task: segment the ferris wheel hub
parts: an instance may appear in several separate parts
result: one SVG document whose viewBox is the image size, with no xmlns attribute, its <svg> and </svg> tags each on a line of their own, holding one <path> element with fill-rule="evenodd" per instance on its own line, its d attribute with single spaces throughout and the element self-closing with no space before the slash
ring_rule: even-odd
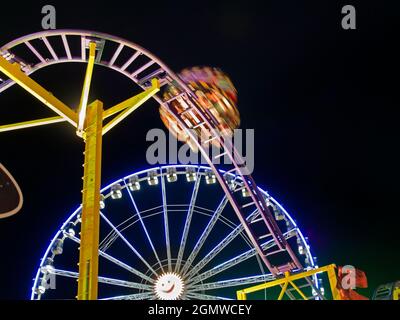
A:
<svg viewBox="0 0 400 320">
<path fill-rule="evenodd" d="M 158 299 L 163 300 L 176 300 L 181 298 L 184 290 L 184 283 L 182 278 L 179 274 L 172 272 L 168 272 L 159 276 L 155 284 L 154 290 L 156 295 Z"/>
</svg>

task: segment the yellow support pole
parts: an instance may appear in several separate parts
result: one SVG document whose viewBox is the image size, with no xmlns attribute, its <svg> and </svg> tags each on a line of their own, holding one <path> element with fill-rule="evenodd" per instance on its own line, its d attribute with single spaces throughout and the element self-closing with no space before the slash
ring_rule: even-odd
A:
<svg viewBox="0 0 400 320">
<path fill-rule="evenodd" d="M 96 42 L 89 42 L 89 54 L 87 67 L 83 86 L 82 93 L 78 110 L 78 123 L 77 132 L 78 136 L 82 136 L 83 132 L 87 106 L 89 93 L 90 89 L 91 80 L 92 78 L 94 65 L 96 52 Z"/>
<path fill-rule="evenodd" d="M 67 121 L 63 117 L 55 116 L 57 117 L 52 117 L 34 120 L 16 123 L 12 124 L 2 125 L 0 127 L 0 132 L 3 132 L 16 130 L 45 125 L 50 124 L 58 123 Z"/>
<path fill-rule="evenodd" d="M 336 266 L 332 264 L 332 265 L 327 266 L 326 271 L 328 275 L 328 279 L 329 281 L 333 300 L 341 300 L 340 293 L 339 295 L 339 291 L 337 288 L 337 281 L 336 270 Z"/>
<path fill-rule="evenodd" d="M 286 280 L 279 295 L 278 300 L 282 300 L 283 296 L 285 293 L 287 289 L 289 282 L 287 279 L 288 279 L 289 273 L 290 272 L 285 272 L 285 276 Z"/>
<path fill-rule="evenodd" d="M 102 119 L 103 107 L 102 102 L 97 100 L 87 107 L 87 112 L 83 137 L 85 141 L 85 155 L 83 185 L 83 196 L 81 222 L 79 269 L 78 290 L 77 300 L 97 300 L 98 276 L 98 258 L 99 236 L 100 210 L 101 163 L 102 137 Z"/>
<path fill-rule="evenodd" d="M 20 70 L 20 67 L 18 63 L 11 64 L 7 60 L 0 56 L 0 71 L 4 73 L 8 77 L 14 81 L 23 88 L 59 115 L 64 118 L 74 126 L 76 127 L 78 119 L 77 114 L 70 108 L 50 93 L 40 85 Z"/>
</svg>

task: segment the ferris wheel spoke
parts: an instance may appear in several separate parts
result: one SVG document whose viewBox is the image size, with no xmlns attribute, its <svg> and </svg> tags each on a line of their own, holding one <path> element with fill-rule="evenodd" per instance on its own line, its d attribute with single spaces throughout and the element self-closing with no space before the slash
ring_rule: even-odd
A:
<svg viewBox="0 0 400 320">
<path fill-rule="evenodd" d="M 155 248 L 147 229 L 145 224 L 140 213 L 132 195 L 127 186 L 126 182 L 124 180 L 125 187 L 127 188 L 125 188 L 133 205 L 133 206 L 141 224 L 145 233 L 150 245 L 155 256 L 162 271 L 163 270 L 164 271 L 161 261 Z"/>
<path fill-rule="evenodd" d="M 130 272 L 147 281 L 151 283 L 155 283 L 155 281 L 151 278 L 139 271 L 123 262 L 99 249 L 99 256 L 101 256 L 107 260 L 117 265 Z M 64 235 L 78 244 L 80 244 L 80 239 L 65 232 L 64 231 Z"/>
<path fill-rule="evenodd" d="M 145 260 L 142 256 L 133 246 L 122 234 L 105 216 L 101 211 L 100 214 L 101 216 L 107 223 L 118 235 L 127 245 L 136 255 L 148 268 L 153 274 L 157 276 L 157 274 L 150 264 Z"/>
<path fill-rule="evenodd" d="M 253 248 L 235 257 L 216 266 L 211 269 L 206 271 L 195 277 L 189 280 L 189 283 L 194 284 L 204 280 L 213 276 L 240 263 L 241 263 L 250 258 L 255 256 L 257 253 L 256 249 Z"/>
<path fill-rule="evenodd" d="M 211 282 L 192 286 L 188 288 L 191 292 L 200 291 L 211 290 L 230 287 L 253 284 L 261 282 L 265 282 L 274 280 L 276 278 L 271 274 L 261 274 L 263 275 L 258 275 L 240 278 L 224 280 L 215 282 Z"/>
<path fill-rule="evenodd" d="M 244 230 L 243 226 L 239 225 L 241 226 L 238 226 L 233 230 L 205 256 L 185 275 L 185 277 L 190 279 L 191 277 L 199 271 L 211 261 L 216 256 L 231 242 Z"/>
<path fill-rule="evenodd" d="M 216 256 L 230 243 L 242 232 L 244 231 L 244 227 L 240 224 L 234 229 L 219 243 L 196 264 L 186 275 L 187 279 L 188 278 L 192 277 L 195 273 L 199 271 L 211 261 Z M 258 210 L 254 210 L 248 217 L 247 220 L 251 220 L 256 217 L 257 217 L 258 213 Z"/>
<path fill-rule="evenodd" d="M 167 254 L 168 267 L 168 271 L 171 272 L 172 270 L 171 248 L 170 244 L 169 227 L 168 214 L 166 196 L 165 180 L 164 175 L 161 175 L 161 185 L 162 195 L 163 209 L 164 225 L 165 239 Z"/>
<path fill-rule="evenodd" d="M 144 300 L 154 298 L 154 293 L 137 293 L 139 294 L 134 294 L 118 296 L 111 297 L 99 299 L 102 300 Z"/>
<path fill-rule="evenodd" d="M 189 280 L 189 283 L 194 284 L 204 280 L 241 263 L 248 259 L 254 257 L 257 253 L 257 249 L 253 248 L 245 252 L 244 252 L 237 256 L 216 266 L 209 270 Z M 271 239 L 261 245 L 264 250 L 267 250 L 275 246 L 276 244 L 273 239 Z M 285 239 L 292 237 L 295 233 L 289 231 L 284 234 Z"/>
<path fill-rule="evenodd" d="M 152 283 L 156 282 L 151 278 L 140 272 L 135 269 L 113 257 L 108 254 L 104 252 L 99 252 L 99 255 L 121 267 L 127 270 L 145 280 L 151 283 Z"/>
<path fill-rule="evenodd" d="M 208 237 L 219 218 L 223 211 L 226 206 L 228 199 L 225 195 L 221 201 L 217 208 L 213 214 L 208 224 L 200 237 L 193 250 L 189 256 L 182 269 L 182 273 L 184 277 L 188 269 L 192 264 L 194 260 L 198 254 L 204 243 Z"/>
<path fill-rule="evenodd" d="M 197 172 L 196 176 L 196 180 L 194 186 L 190 202 L 183 231 L 179 250 L 178 254 L 177 261 L 175 268 L 175 272 L 179 272 L 184 252 L 188 235 L 193 213 L 194 208 L 200 184 L 201 177 Z M 200 171 L 200 166 L 199 169 Z"/>
<path fill-rule="evenodd" d="M 152 287 L 148 285 L 122 280 L 105 277 L 99 276 L 97 282 L 116 286 L 132 288 L 142 290 L 152 291 Z M 80 273 L 71 271 L 58 269 L 51 269 L 53 270 L 49 273 L 56 275 L 56 276 L 60 276 L 72 278 L 76 278 L 76 280 L 79 276 L 79 274 Z"/>
<path fill-rule="evenodd" d="M 111 285 L 125 287 L 137 289 L 141 290 L 152 291 L 152 287 L 151 286 L 139 283 L 122 280 L 104 277 L 99 277 L 98 279 L 99 283 L 109 284 Z"/>
<path fill-rule="evenodd" d="M 204 294 L 201 294 L 193 292 L 194 293 L 188 293 L 187 296 L 189 299 L 206 300 L 234 300 L 229 298 L 224 297 L 208 295 Z"/>
<path fill-rule="evenodd" d="M 108 249 L 112 244 L 118 237 L 118 236 L 112 229 L 104 238 L 100 243 L 98 247 L 104 251 L 107 251 Z M 132 220 L 134 220 L 135 216 L 132 216 L 127 219 L 116 226 L 116 228 L 122 231 L 123 231 L 127 228 L 126 224 Z M 130 226 L 129 224 L 128 227 Z"/>
</svg>

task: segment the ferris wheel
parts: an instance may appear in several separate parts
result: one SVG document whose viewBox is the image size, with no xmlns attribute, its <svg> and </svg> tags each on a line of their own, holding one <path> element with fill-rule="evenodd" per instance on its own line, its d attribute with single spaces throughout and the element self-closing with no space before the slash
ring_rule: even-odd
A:
<svg viewBox="0 0 400 320">
<path fill-rule="evenodd" d="M 102 190 L 101 214 L 99 294 L 99 299 L 133 300 L 152 299 L 170 300 L 181 299 L 223 300 L 235 298 L 236 291 L 251 284 L 268 282 L 276 279 L 263 264 L 212 171 L 209 167 L 201 166 L 175 165 L 156 167 L 134 173 L 114 182 Z M 74 299 L 74 285 L 78 276 L 76 261 L 80 241 L 79 234 L 81 206 L 66 220 L 54 236 L 41 260 L 32 288 L 31 299 Z M 274 212 L 274 217 L 284 231 L 285 238 L 296 248 L 299 259 L 310 268 L 315 267 L 315 262 L 306 239 L 288 212 L 264 190 L 260 190 Z M 243 182 L 232 175 L 222 172 L 233 188 L 242 188 Z M 255 211 L 246 218 L 250 222 L 259 219 L 260 215 Z M 266 239 L 262 245 L 266 248 L 273 246 L 273 241 Z M 259 298 L 265 300 L 269 296 L 264 292 Z M 293 297 L 288 290 L 288 298 Z"/>
<path fill-rule="evenodd" d="M 180 211 L 187 213 L 177 255 L 172 259 L 172 247 L 169 241 L 176 234 L 169 231 L 166 218 L 159 226 L 159 235 L 165 232 L 165 248 L 168 256 L 162 258 L 156 247 L 146 223 L 157 216 L 165 217 L 175 203 L 169 204 L 163 199 L 161 213 L 153 213 L 155 206 L 148 206 L 147 210 L 136 206 L 132 191 L 145 180 L 150 184 L 162 186 L 162 199 L 167 191 L 165 182 L 172 167 L 153 168 L 118 182 L 102 191 L 104 198 L 97 202 L 100 179 L 99 167 L 91 157 L 87 155 L 84 180 L 92 186 L 83 188 L 93 193 L 85 193 L 81 217 L 78 209 L 68 220 L 68 229 L 63 226 L 54 239 L 45 255 L 35 281 L 32 298 L 44 297 L 42 281 L 48 280 L 53 271 L 56 275 L 79 279 L 84 285 L 86 277 L 71 270 L 58 269 L 52 260 L 60 261 L 60 257 L 66 256 L 64 243 L 74 242 L 79 245 L 77 225 L 81 222 L 81 231 L 94 237 L 89 241 L 82 239 L 83 253 L 90 263 L 79 265 L 94 282 L 121 284 L 139 291 L 134 298 L 184 298 L 230 297 L 226 293 L 215 295 L 205 293 L 210 288 L 219 289 L 247 283 L 265 282 L 292 272 L 299 272 L 315 267 L 308 245 L 291 218 L 280 205 L 259 188 L 247 169 L 244 162 L 230 140 L 221 135 L 220 131 L 229 132 L 240 123 L 234 106 L 236 97 L 229 83 L 219 71 L 214 71 L 220 83 L 201 81 L 202 87 L 198 87 L 192 76 L 198 71 L 190 70 L 183 74 L 177 75 L 151 53 L 132 42 L 105 33 L 77 30 L 51 30 L 28 35 L 10 42 L 0 48 L 0 69 L 7 77 L 0 80 L 0 93 L 17 83 L 59 115 L 54 117 L 0 126 L 0 132 L 66 121 L 77 128 L 77 132 L 82 138 L 89 109 L 94 110 L 90 116 L 93 126 L 87 126 L 91 136 L 105 134 L 126 117 L 139 105 L 152 96 L 159 104 L 162 119 L 176 122 L 169 129 L 199 151 L 208 164 L 208 168 L 185 166 L 185 175 L 195 183 L 190 201 L 177 202 L 181 205 Z M 222 189 L 223 199 L 219 206 L 214 207 L 204 206 L 203 216 L 211 216 L 210 226 L 216 226 L 222 220 L 249 247 L 245 256 L 251 255 L 256 261 L 258 272 L 252 275 L 238 274 L 238 278 L 229 277 L 223 285 L 218 280 L 210 282 L 218 272 L 212 271 L 208 277 L 201 272 L 206 265 L 195 265 L 201 250 L 209 238 L 207 232 L 213 228 L 205 227 L 192 251 L 188 256 L 186 244 L 194 234 L 190 223 L 200 210 L 193 202 L 197 195 L 201 180 L 212 181 Z M 84 63 L 88 65 L 78 114 L 28 77 L 36 71 L 56 64 L 73 62 Z M 128 77 L 142 93 L 104 111 L 100 103 L 88 109 L 87 102 L 89 87 L 94 65 L 101 65 Z M 142 282 L 120 282 L 113 278 L 96 276 L 98 254 L 140 277 Z M 134 212 L 125 220 L 114 222 L 114 213 L 108 213 L 108 205 L 103 208 L 99 217 L 95 207 L 120 197 L 126 192 L 134 205 Z M 116 247 L 113 242 L 122 240 L 148 269 L 142 272 L 114 258 L 105 251 Z M 150 248 L 149 255 L 142 255 L 119 228 L 126 224 L 142 228 Z M 86 210 L 98 220 L 111 228 L 103 239 L 97 252 L 96 237 L 86 218 Z M 306 279 L 314 297 L 322 298 L 317 277 L 313 276 Z M 85 150 L 100 154 L 95 149 L 102 141 L 90 139 Z M 168 280 L 181 290 L 173 295 L 163 291 L 163 285 L 168 287 Z M 232 217 L 225 221 L 221 213 L 228 202 L 236 221 Z M 221 171 L 215 164 L 221 157 L 228 157 L 230 163 Z M 217 154 L 209 155 L 206 149 L 211 144 L 220 150 Z M 89 286 L 87 282 L 81 291 L 81 296 L 90 297 Z M 102 127 L 101 121 L 116 114 L 115 118 Z M 209 137 L 202 141 L 196 139 L 206 131 Z M 87 176 L 96 172 L 95 183 Z M 209 257 L 218 256 L 219 250 L 213 250 Z M 181 174 L 181 167 L 175 166 L 176 176 Z M 234 263 L 227 258 L 224 267 Z M 225 89 L 219 91 L 221 78 Z M 151 254 L 156 258 L 155 262 L 148 260 Z M 221 252 L 225 243 L 221 238 Z M 95 287 L 91 295 L 96 298 Z M 88 210 L 87 201 L 91 204 Z"/>
</svg>

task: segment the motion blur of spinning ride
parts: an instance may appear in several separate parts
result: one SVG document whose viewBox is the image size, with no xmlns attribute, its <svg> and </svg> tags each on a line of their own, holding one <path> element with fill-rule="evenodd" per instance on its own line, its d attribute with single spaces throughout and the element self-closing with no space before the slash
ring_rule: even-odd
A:
<svg viewBox="0 0 400 320">
<path fill-rule="evenodd" d="M 194 67 L 189 69 L 185 69 L 178 75 L 182 80 L 195 94 L 197 105 L 204 111 L 208 111 L 216 119 L 217 127 L 219 134 L 224 137 L 232 137 L 234 129 L 238 128 L 240 124 L 240 116 L 237 107 L 237 92 L 228 76 L 218 69 L 209 67 Z M 164 124 L 178 139 L 178 140 L 189 144 L 192 149 L 197 150 L 196 144 L 191 140 L 184 127 L 178 124 L 171 112 L 164 105 L 160 105 L 160 114 Z M 176 98 L 170 105 L 177 113 L 181 113 L 189 109 L 189 106 L 181 96 L 182 94 L 174 83 L 167 87 L 164 93 L 164 100 Z M 199 122 L 194 114 L 189 111 L 185 115 L 185 122 L 194 127 Z M 198 126 L 193 129 L 198 137 L 208 138 L 210 133 L 204 127 Z M 213 139 L 212 144 L 219 147 L 219 142 Z"/>
<path fill-rule="evenodd" d="M 51 30 L 28 35 L 12 41 L 0 48 L 0 70 L 7 77 L 0 80 L 0 93 L 16 83 L 59 115 L 54 117 L 0 126 L 0 132 L 63 122 L 71 124 L 85 144 L 84 182 L 82 204 L 66 221 L 51 242 L 40 264 L 34 283 L 31 298 L 74 298 L 75 282 L 63 282 L 67 278 L 78 279 L 78 293 L 75 297 L 83 300 L 100 298 L 113 299 L 247 299 L 250 294 L 263 292 L 257 298 L 300 299 L 340 299 L 337 291 L 334 265 L 318 268 L 310 252 L 310 247 L 292 218 L 266 191 L 260 189 L 245 167 L 244 162 L 230 140 L 234 131 L 240 124 L 236 91 L 230 79 L 219 69 L 207 67 L 187 68 L 177 75 L 151 53 L 136 44 L 108 34 L 78 30 Z M 199 151 L 208 163 L 208 167 L 186 166 L 170 166 L 151 168 L 123 178 L 100 191 L 102 137 L 150 98 L 154 98 L 160 105 L 160 115 L 167 128 L 182 141 Z M 82 93 L 77 112 L 68 106 L 32 79 L 30 75 L 40 69 L 64 62 L 77 62 L 87 64 Z M 90 84 L 95 64 L 118 72 L 131 80 L 140 93 L 112 107 L 104 108 L 102 102 L 97 100 L 88 104 Z M 232 161 L 221 170 L 215 164 L 217 159 L 226 156 Z M 324 273 L 332 290 L 325 292 L 320 282 Z M 200 191 L 202 181 L 207 186 L 215 185 L 213 192 Z M 209 155 L 206 149 L 212 144 L 220 153 Z M 144 185 L 158 191 L 156 196 L 145 190 Z M 108 290 L 97 287 L 99 283 L 109 286 Z M 170 190 L 179 181 L 187 183 Z M 219 193 L 220 197 L 213 203 L 213 197 Z M 57 284 L 54 289 L 51 283 L 55 278 Z M 249 284 L 258 284 L 254 287 L 246 288 Z M 80 270 L 75 270 L 78 259 Z M 193 183 L 193 187 L 188 189 L 188 183 Z M 203 194 L 204 204 L 199 203 Z M 272 288 L 278 292 L 266 292 Z M 208 138 L 199 140 L 205 134 Z"/>
</svg>

